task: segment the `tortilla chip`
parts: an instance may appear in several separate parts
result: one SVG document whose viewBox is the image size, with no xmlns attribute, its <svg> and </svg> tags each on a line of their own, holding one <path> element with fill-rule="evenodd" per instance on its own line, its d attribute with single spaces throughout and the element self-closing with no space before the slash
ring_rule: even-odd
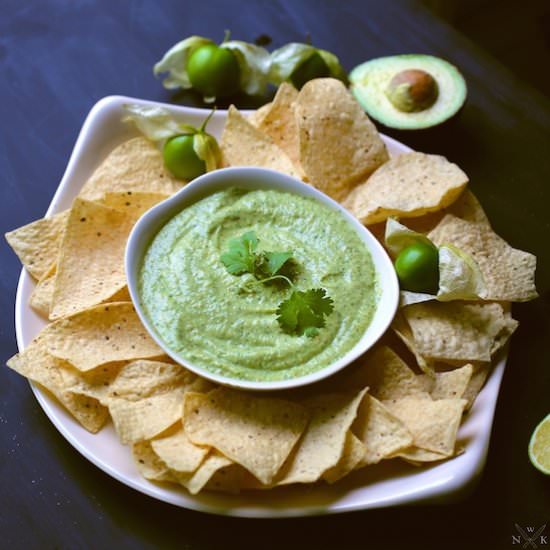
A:
<svg viewBox="0 0 550 550">
<path fill-rule="evenodd" d="M 127 191 L 115 193 L 109 192 L 105 193 L 103 200 L 101 201 L 104 206 L 126 212 L 132 219 L 137 220 L 143 214 L 151 208 L 169 197 L 169 195 L 157 193 L 135 192 Z"/>
<path fill-rule="evenodd" d="M 38 340 L 29 346 L 22 352 L 9 359 L 6 365 L 19 373 L 49 390 L 85 429 L 93 433 L 98 432 L 109 418 L 107 408 L 103 406 L 95 398 L 77 394 L 67 390 L 61 371 L 72 368 L 66 362 L 49 354 L 42 341 Z"/>
<path fill-rule="evenodd" d="M 414 356 L 420 369 L 429 377 L 433 379 L 435 376 L 434 362 L 421 355 L 415 343 L 414 337 L 411 329 L 404 317 L 401 313 L 398 313 L 392 323 L 391 327 L 407 348 Z"/>
<path fill-rule="evenodd" d="M 243 489 L 265 489 L 271 487 L 262 484 L 247 470 L 239 464 L 233 463 L 218 469 L 212 476 L 204 487 L 205 490 L 233 493 L 238 493 Z"/>
<path fill-rule="evenodd" d="M 467 388 L 473 373 L 473 367 L 470 363 L 460 368 L 444 372 L 437 372 L 430 393 L 431 397 L 436 400 L 445 399 L 462 398 Z"/>
<path fill-rule="evenodd" d="M 407 219 L 407 226 L 414 231 L 426 234 L 433 230 L 441 221 L 445 215 L 452 214 L 457 217 L 469 221 L 484 224 L 490 226 L 489 221 L 480 203 L 473 193 L 467 187 L 456 200 L 449 206 L 439 211 L 426 214 L 419 217 L 411 218 Z M 372 231 L 378 225 L 368 227 Z"/>
<path fill-rule="evenodd" d="M 121 368 L 109 389 L 108 398 L 122 398 L 129 401 L 138 401 L 156 394 L 168 392 L 180 386 L 191 387 L 197 376 L 180 365 L 158 361 L 146 360 L 138 360 L 127 364 Z"/>
<path fill-rule="evenodd" d="M 56 271 L 56 263 L 54 263 L 38 282 L 31 295 L 29 301 L 29 305 L 36 311 L 46 318 L 49 316 L 55 281 Z"/>
<path fill-rule="evenodd" d="M 472 376 L 464 393 L 462 398 L 468 400 L 465 409 L 469 410 L 472 406 L 477 396 L 483 387 L 489 374 L 490 366 L 488 365 L 475 365 Z"/>
<path fill-rule="evenodd" d="M 277 479 L 277 485 L 315 482 L 328 470 L 336 465 L 341 459 L 346 439 L 346 435 L 357 414 L 357 409 L 367 389 L 363 389 L 357 393 L 320 395 L 310 399 L 303 403 L 310 412 L 310 421 L 294 453 L 291 454 L 287 462 L 283 467 Z"/>
<path fill-rule="evenodd" d="M 198 494 L 218 471 L 233 464 L 231 460 L 220 453 L 214 452 L 207 456 L 203 462 L 195 472 L 191 474 L 182 474 L 172 471 L 172 473 L 179 483 L 188 489 L 191 494 Z"/>
<path fill-rule="evenodd" d="M 142 325 L 131 302 L 118 302 L 94 307 L 67 318 L 60 319 L 47 326 L 40 334 L 50 354 L 68 361 L 80 371 L 87 371 L 109 362 L 142 358 L 151 358 L 163 356 L 163 352 L 152 339 Z"/>
<path fill-rule="evenodd" d="M 392 414 L 399 418 L 412 434 L 414 446 L 441 454 L 448 457 L 454 453 L 456 437 L 466 402 L 464 399 L 445 399 L 434 401 L 409 397 L 398 400 L 392 401 L 385 401 L 384 404 Z"/>
<path fill-rule="evenodd" d="M 184 428 L 190 440 L 197 445 L 208 445 L 214 447 L 235 462 L 241 464 L 263 483 L 267 484 L 271 482 L 305 429 L 308 418 L 307 409 L 295 403 L 281 399 L 269 398 L 223 388 L 219 388 L 207 394 L 187 392 L 184 402 Z"/>
<path fill-rule="evenodd" d="M 259 130 L 270 136 L 273 140 L 286 154 L 293 164 L 302 179 L 305 177 L 300 161 L 300 145 L 298 128 L 295 117 L 294 106 L 296 100 L 298 96 L 297 90 L 290 84 L 286 82 L 280 85 L 273 101 L 263 114 L 260 121 L 256 125 Z"/>
<path fill-rule="evenodd" d="M 56 262 L 58 251 L 65 225 L 70 211 L 65 211 L 48 218 L 40 219 L 5 234 L 7 241 L 32 277 L 39 280 L 50 270 L 52 264 Z"/>
<path fill-rule="evenodd" d="M 437 245 L 448 243 L 453 245 L 471 255 L 477 263 L 485 281 L 488 293 L 485 299 L 499 301 L 528 301 L 538 296 L 535 286 L 536 257 L 529 253 L 514 249 L 493 231 L 488 224 L 462 220 L 452 215 L 447 215 L 442 220 L 430 233 L 429 238 Z"/>
<path fill-rule="evenodd" d="M 468 177 L 460 168 L 440 155 L 429 155 L 417 152 L 411 152 L 395 156 L 372 174 L 367 181 L 354 189 L 343 203 L 363 224 L 368 225 L 383 221 L 392 215 L 401 218 L 418 217 L 430 212 L 436 211 L 450 205 L 460 194 L 468 182 Z"/>
<path fill-rule="evenodd" d="M 71 368 L 62 369 L 61 374 L 67 390 L 77 394 L 93 397 L 98 400 L 101 404 L 106 406 L 108 402 L 111 385 L 118 375 L 120 371 L 127 363 L 123 360 L 106 364 L 85 372 L 75 369 L 71 364 Z"/>
<path fill-rule="evenodd" d="M 430 451 L 413 446 L 405 450 L 401 451 L 394 456 L 402 458 L 408 462 L 416 466 L 421 466 L 425 462 L 432 462 L 441 460 L 445 460 L 451 457 L 444 454 Z"/>
<path fill-rule="evenodd" d="M 410 446 L 413 441 L 412 435 L 401 420 L 395 416 L 377 399 L 367 394 L 360 405 L 357 417 L 352 426 L 352 431 L 365 446 L 366 451 L 359 465 L 375 464 L 401 450 Z"/>
<path fill-rule="evenodd" d="M 254 166 L 273 169 L 295 177 L 300 177 L 291 160 L 282 149 L 277 146 L 273 139 L 256 128 L 245 119 L 233 105 L 228 110 L 227 120 L 222 134 L 221 147 L 224 165 L 235 166 Z"/>
<path fill-rule="evenodd" d="M 474 361 L 489 362 L 493 354 L 509 337 L 517 325 L 508 312 L 504 312 L 502 305 L 495 303 L 469 304 L 460 302 L 425 302 L 408 306 L 402 310 L 412 332 L 416 351 L 422 357 L 445 362 L 452 361 L 470 362 Z"/>
<path fill-rule="evenodd" d="M 140 474 L 147 479 L 155 481 L 171 481 L 176 482 L 175 477 L 170 473 L 170 469 L 164 463 L 156 454 L 153 450 L 150 441 L 142 441 L 132 445 L 132 454 L 135 462 Z"/>
<path fill-rule="evenodd" d="M 131 299 L 127 285 L 125 285 L 125 286 L 115 293 L 108 301 L 111 302 L 129 302 L 132 300 Z"/>
<path fill-rule="evenodd" d="M 342 455 L 338 463 L 323 474 L 323 479 L 329 483 L 334 483 L 347 475 L 360 465 L 366 454 L 366 446 L 350 431 L 348 431 Z"/>
<path fill-rule="evenodd" d="M 378 346 L 360 359 L 360 365 L 353 370 L 348 368 L 349 375 L 346 371 L 344 382 L 351 387 L 363 387 L 368 386 L 370 394 L 380 400 L 391 399 L 396 399 L 407 396 L 426 396 L 416 377 L 414 372 L 393 350 L 386 346 Z"/>
<path fill-rule="evenodd" d="M 125 192 L 130 191 L 134 192 L 157 193 L 164 195 L 172 195 L 183 186 L 183 182 L 175 179 L 165 167 L 161 153 L 151 142 L 142 137 L 136 137 L 117 146 L 107 157 L 96 170 L 80 191 L 79 197 L 90 201 L 103 199 L 105 193 Z"/>
<path fill-rule="evenodd" d="M 182 419 L 182 401 L 185 390 L 184 386 L 175 388 L 171 391 L 142 399 L 138 401 L 129 401 L 125 399 L 109 399 L 108 407 L 117 433 L 121 442 L 126 445 L 153 438 Z"/>
<path fill-rule="evenodd" d="M 179 472 L 188 473 L 192 473 L 198 468 L 205 458 L 209 451 L 209 447 L 200 447 L 192 443 L 186 435 L 180 422 L 174 432 L 163 437 L 158 438 L 151 441 L 151 446 L 154 451 L 170 469 Z"/>
<path fill-rule="evenodd" d="M 469 222 L 479 223 L 485 225 L 490 226 L 490 223 L 483 209 L 476 196 L 467 188 L 450 206 L 445 209 L 445 213 L 450 214 Z"/>
<path fill-rule="evenodd" d="M 251 124 L 257 128 L 262 122 L 264 118 L 270 111 L 272 107 L 272 102 L 270 102 L 265 104 L 256 110 L 252 112 L 248 115 L 247 119 Z"/>
<path fill-rule="evenodd" d="M 183 409 L 183 394 L 193 388 L 197 376 L 179 365 L 155 361 L 139 360 L 124 365 L 110 384 L 107 391 L 101 398 L 107 404 L 122 443 L 133 443 L 140 440 L 151 439 L 181 420 Z M 172 469 L 176 469 L 167 458 L 170 452 L 168 448 L 175 440 L 167 437 L 171 434 L 164 434 L 167 438 L 159 447 L 166 450 L 165 455 L 157 451 L 157 443 L 152 442 L 153 449 Z M 188 443 L 187 451 L 192 444 Z"/>
<path fill-rule="evenodd" d="M 124 213 L 117 210 L 104 207 L 97 203 L 76 199 L 69 215 L 60 249 L 50 315 L 50 319 L 57 319 L 84 310 L 107 300 L 127 284 L 124 270 L 124 256 L 127 239 L 134 221 Z"/>
<path fill-rule="evenodd" d="M 335 79 L 323 78 L 309 81 L 303 86 L 295 102 L 296 120 L 299 132 L 300 160 L 303 169 L 310 183 L 336 200 L 343 200 L 357 183 L 364 180 L 389 158 L 385 145 L 381 139 L 376 128 L 358 103 L 342 82 Z"/>
</svg>

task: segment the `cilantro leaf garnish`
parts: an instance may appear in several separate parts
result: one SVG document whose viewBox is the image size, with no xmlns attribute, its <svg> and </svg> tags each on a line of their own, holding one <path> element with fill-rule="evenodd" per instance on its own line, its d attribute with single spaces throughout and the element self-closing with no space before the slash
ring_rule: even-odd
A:
<svg viewBox="0 0 550 550">
<path fill-rule="evenodd" d="M 282 270 L 286 265 L 291 263 L 293 253 L 291 251 L 287 252 L 265 252 L 260 255 L 258 265 L 258 271 L 265 277 L 272 277 L 282 272 Z"/>
<path fill-rule="evenodd" d="M 247 286 L 252 286 L 277 282 L 287 284 L 292 290 L 290 297 L 280 303 L 276 311 L 278 324 L 285 333 L 293 335 L 312 337 L 316 336 L 321 328 L 325 327 L 325 317 L 331 314 L 334 308 L 333 301 L 322 288 L 300 291 L 296 289 L 293 280 L 296 276 L 298 267 L 291 251 L 282 252 L 256 251 L 259 241 L 254 231 L 249 231 L 238 238 L 230 240 L 228 244 L 228 251 L 221 255 L 220 259 L 230 274 L 235 275 L 242 275 L 246 273 L 253 275 L 256 280 Z"/>
<path fill-rule="evenodd" d="M 303 291 L 294 290 L 289 298 L 282 302 L 277 309 L 277 319 L 282 330 L 288 334 L 301 335 L 312 337 L 318 333 L 317 329 L 325 327 L 325 317 L 331 314 L 334 308 L 333 301 L 327 294 L 325 289 L 320 288 Z"/>
<path fill-rule="evenodd" d="M 254 230 L 243 234 L 240 238 L 230 240 L 228 244 L 229 251 L 221 255 L 220 259 L 230 273 L 234 275 L 241 275 L 245 273 L 249 273 L 254 274 L 256 269 L 256 262 L 257 260 L 255 252 L 258 244 L 258 240 Z"/>
</svg>

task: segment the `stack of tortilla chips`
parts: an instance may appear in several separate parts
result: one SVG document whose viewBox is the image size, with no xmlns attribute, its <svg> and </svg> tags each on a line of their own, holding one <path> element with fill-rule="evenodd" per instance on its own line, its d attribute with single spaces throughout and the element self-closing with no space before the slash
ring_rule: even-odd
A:
<svg viewBox="0 0 550 550">
<path fill-rule="evenodd" d="M 265 166 L 300 178 L 339 201 L 379 236 L 389 216 L 424 234 L 435 244 L 452 244 L 475 260 L 486 289 L 483 299 L 440 301 L 434 295 L 402 307 L 387 338 L 359 360 L 329 380 L 299 391 L 269 394 L 237 391 L 209 383 L 168 359 L 143 328 L 129 299 L 123 265 L 124 248 L 132 226 L 142 213 L 183 186 L 165 170 L 160 152 L 144 138 L 135 138 L 114 149 L 84 186 L 70 210 L 34 222 L 5 235 L 36 284 L 30 305 L 50 321 L 35 340 L 8 362 L 8 366 L 52 393 L 83 427 L 95 434 L 111 418 L 122 444 L 130 446 L 139 471 L 149 480 L 181 484 L 194 494 L 204 489 L 234 491 L 322 481 L 333 483 L 356 470 L 389 459 L 405 460 L 415 465 L 451 458 L 463 450 L 457 442 L 457 432 L 466 411 L 471 407 L 497 357 L 518 324 L 511 317 L 509 303 L 536 298 L 534 282 L 535 257 L 511 247 L 494 233 L 476 198 L 466 189 L 467 175 L 443 157 L 412 152 L 391 158 L 375 127 L 343 85 L 332 78 L 309 81 L 300 92 L 283 83 L 273 101 L 246 118 L 231 106 L 221 141 L 224 166 Z"/>
</svg>

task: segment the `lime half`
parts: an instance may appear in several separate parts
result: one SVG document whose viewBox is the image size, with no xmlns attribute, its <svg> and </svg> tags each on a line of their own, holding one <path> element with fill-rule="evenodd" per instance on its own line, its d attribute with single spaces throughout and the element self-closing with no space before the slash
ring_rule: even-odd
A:
<svg viewBox="0 0 550 550">
<path fill-rule="evenodd" d="M 550 475 L 550 413 L 538 424 L 531 437 L 528 450 L 531 463 L 538 469 L 545 474 Z"/>
</svg>

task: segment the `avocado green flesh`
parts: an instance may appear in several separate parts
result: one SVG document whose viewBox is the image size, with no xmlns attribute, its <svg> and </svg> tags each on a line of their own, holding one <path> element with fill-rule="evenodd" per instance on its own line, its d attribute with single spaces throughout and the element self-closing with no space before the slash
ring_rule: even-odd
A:
<svg viewBox="0 0 550 550">
<path fill-rule="evenodd" d="M 342 357 L 358 343 L 371 321 L 377 304 L 378 290 L 375 271 L 370 253 L 348 221 L 338 212 L 310 198 L 273 190 L 246 190 L 231 188 L 213 194 L 182 210 L 159 231 L 147 249 L 139 275 L 139 296 L 146 315 L 160 338 L 183 362 L 188 361 L 209 372 L 235 379 L 255 381 L 287 380 L 313 373 L 330 365 Z M 277 320 L 276 310 L 279 304 L 290 296 L 292 290 L 286 285 L 257 284 L 247 289 L 255 280 L 251 274 L 236 276 L 229 273 L 219 257 L 227 250 L 229 241 L 249 231 L 254 231 L 259 239 L 258 251 L 291 251 L 299 267 L 295 283 L 298 290 L 324 288 L 334 302 L 334 310 L 326 319 L 326 324 L 315 337 L 288 335 L 283 332 Z"/>
<path fill-rule="evenodd" d="M 351 88 L 356 98 L 370 116 L 388 127 L 400 129 L 419 129 L 434 126 L 441 123 L 455 115 L 463 104 L 466 98 L 467 90 L 465 80 L 457 69 L 448 62 L 436 57 L 425 55 L 401 55 L 374 59 L 358 66 L 350 73 Z M 407 69 L 419 69 L 428 73 L 436 80 L 439 92 L 435 103 L 430 107 L 424 110 L 416 112 L 405 112 L 397 110 L 387 96 L 386 91 L 391 80 L 396 74 Z"/>
</svg>

